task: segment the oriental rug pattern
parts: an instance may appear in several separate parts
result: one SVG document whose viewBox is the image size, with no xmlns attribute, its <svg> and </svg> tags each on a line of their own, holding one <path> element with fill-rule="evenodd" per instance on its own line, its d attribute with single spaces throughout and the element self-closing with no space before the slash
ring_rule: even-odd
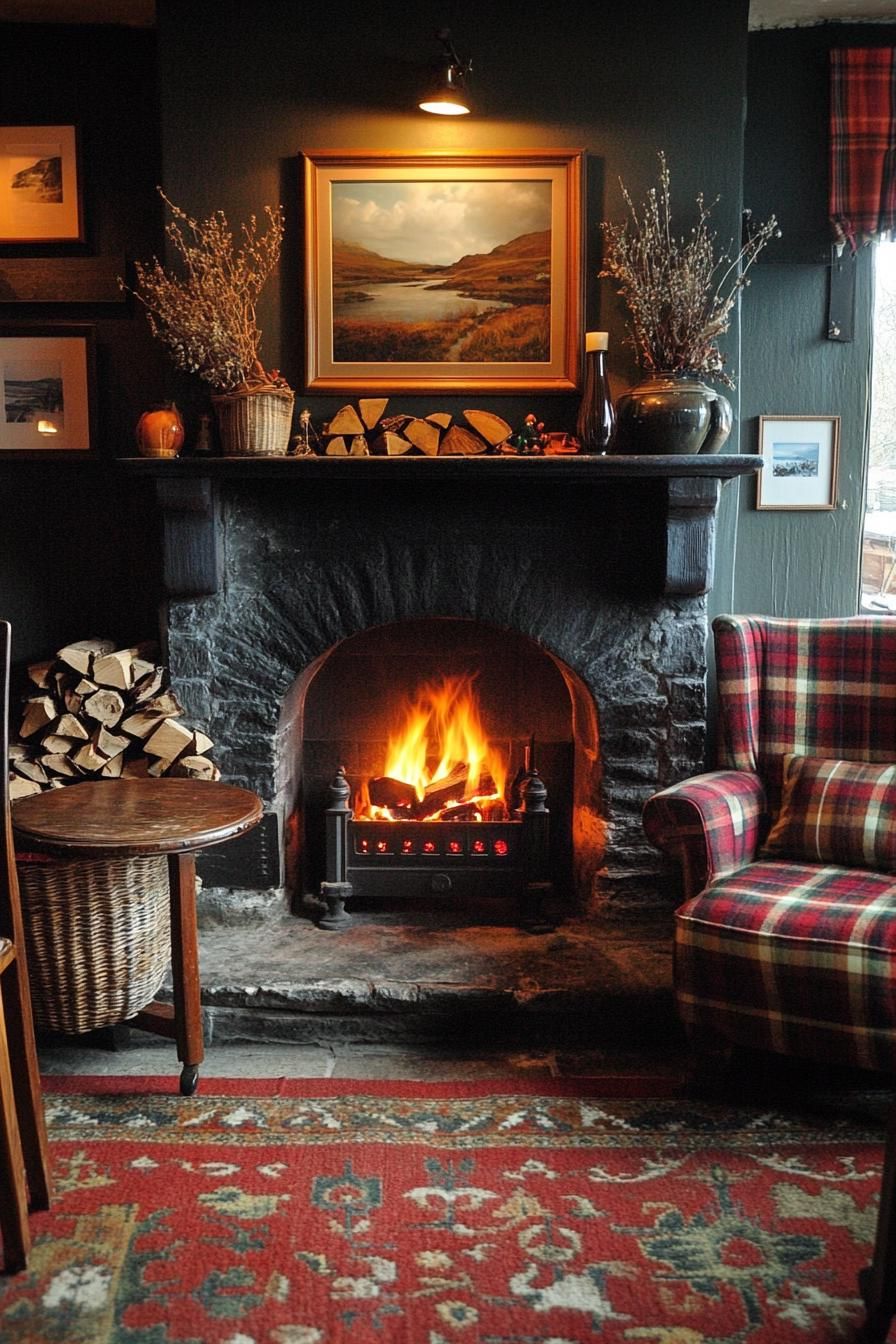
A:
<svg viewBox="0 0 896 1344">
<path fill-rule="evenodd" d="M 856 1275 L 870 1257 L 882 1157 L 881 1116 L 858 1108 L 738 1107 L 695 1101 L 637 1080 L 463 1084 L 203 1081 L 201 1094 L 182 1099 L 170 1079 L 83 1079 L 50 1080 L 46 1099 L 56 1186 L 52 1210 L 32 1217 L 35 1246 L 24 1274 L 0 1280 L 0 1338 L 7 1344 L 487 1344 L 832 1344 L 853 1339 L 862 1317 Z"/>
</svg>

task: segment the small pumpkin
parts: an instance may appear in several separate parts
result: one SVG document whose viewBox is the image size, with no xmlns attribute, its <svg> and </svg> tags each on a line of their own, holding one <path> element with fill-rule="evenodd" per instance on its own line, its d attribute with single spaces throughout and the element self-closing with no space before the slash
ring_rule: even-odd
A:
<svg viewBox="0 0 896 1344">
<path fill-rule="evenodd" d="M 184 423 L 174 402 L 151 409 L 143 413 L 137 423 L 136 430 L 137 449 L 141 456 L 174 458 L 178 455 L 184 441 Z"/>
</svg>

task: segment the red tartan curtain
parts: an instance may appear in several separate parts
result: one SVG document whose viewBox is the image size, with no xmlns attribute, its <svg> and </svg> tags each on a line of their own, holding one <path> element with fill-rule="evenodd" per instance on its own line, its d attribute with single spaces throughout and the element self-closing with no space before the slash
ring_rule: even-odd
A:
<svg viewBox="0 0 896 1344">
<path fill-rule="evenodd" d="M 896 48 L 853 48 L 831 50 L 830 215 L 837 241 L 847 240 L 854 249 L 858 239 L 890 235 L 896 228 Z"/>
</svg>

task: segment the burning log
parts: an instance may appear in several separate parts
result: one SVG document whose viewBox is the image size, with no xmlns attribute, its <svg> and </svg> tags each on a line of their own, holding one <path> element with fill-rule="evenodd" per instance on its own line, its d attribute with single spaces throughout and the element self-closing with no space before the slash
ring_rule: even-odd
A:
<svg viewBox="0 0 896 1344">
<path fill-rule="evenodd" d="M 387 809 L 407 809 L 412 807 L 417 801 L 415 788 L 404 781 L 384 776 L 371 779 L 368 784 L 368 794 L 371 805 Z"/>
<path fill-rule="evenodd" d="M 425 787 L 423 798 L 415 801 L 412 807 L 412 813 L 415 819 L 443 819 L 450 805 L 457 806 L 467 806 L 470 802 L 470 794 L 468 784 L 468 768 L 465 762 L 454 766 L 449 774 L 434 780 Z M 496 786 L 491 774 L 482 773 L 474 797 L 488 797 L 496 793 Z"/>
</svg>

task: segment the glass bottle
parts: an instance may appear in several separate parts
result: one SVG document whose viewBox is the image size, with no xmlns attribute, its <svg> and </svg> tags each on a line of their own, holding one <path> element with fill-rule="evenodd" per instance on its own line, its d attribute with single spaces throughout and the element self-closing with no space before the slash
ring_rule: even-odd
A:
<svg viewBox="0 0 896 1344">
<path fill-rule="evenodd" d="M 576 424 L 576 433 L 584 453 L 602 454 L 608 451 L 615 424 L 615 412 L 610 395 L 606 364 L 608 332 L 586 332 L 585 337 L 585 381 Z"/>
</svg>

